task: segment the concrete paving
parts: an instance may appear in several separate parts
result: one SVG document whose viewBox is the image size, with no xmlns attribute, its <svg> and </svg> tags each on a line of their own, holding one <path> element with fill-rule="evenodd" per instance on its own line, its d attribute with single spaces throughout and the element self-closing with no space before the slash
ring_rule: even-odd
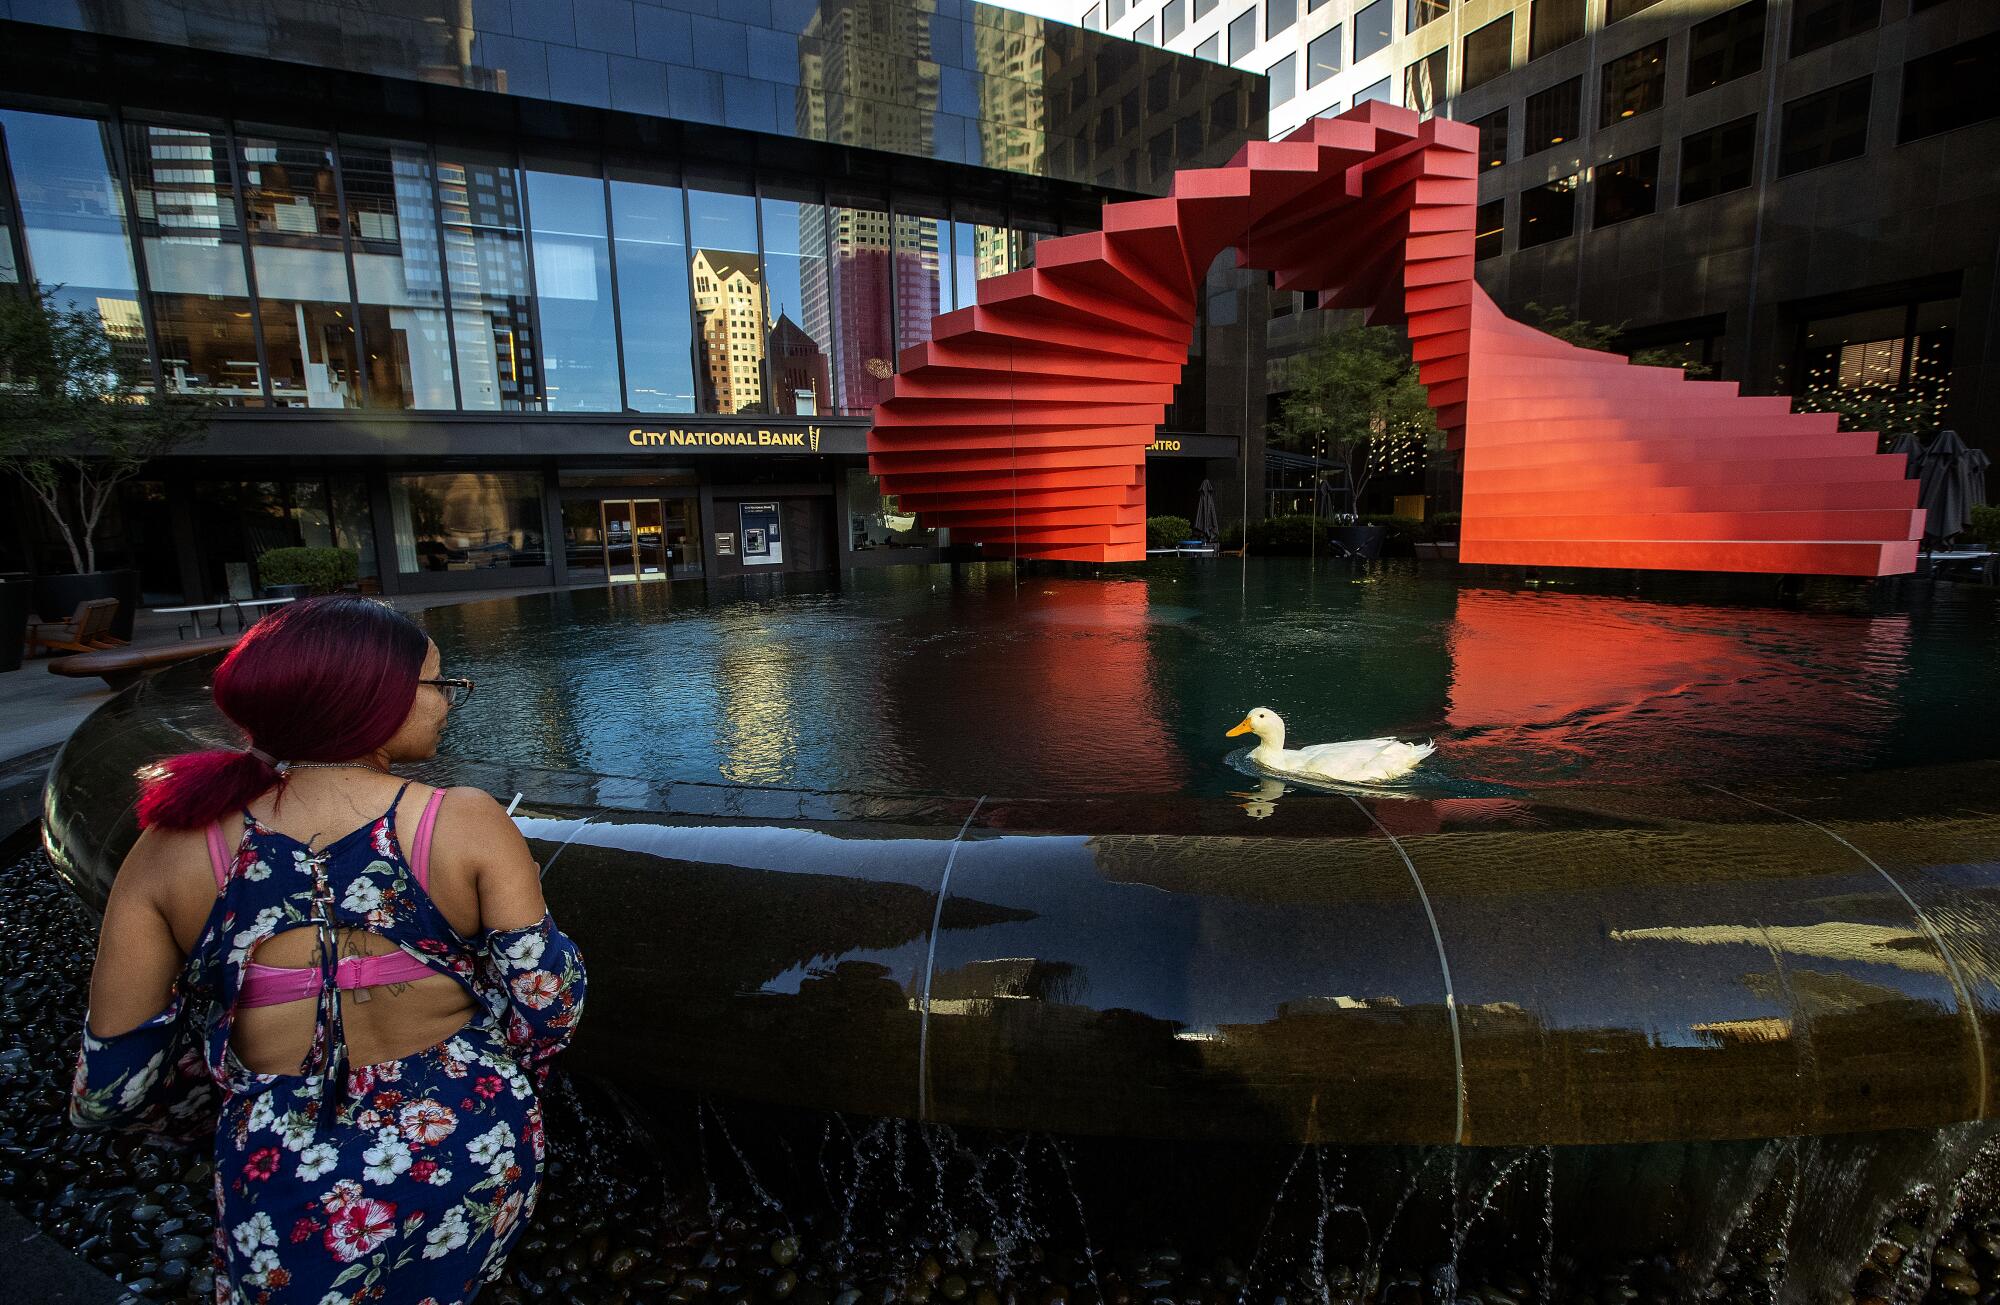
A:
<svg viewBox="0 0 2000 1305">
<path fill-rule="evenodd" d="M 91 711 L 112 697 L 115 692 L 97 678 L 73 678 L 49 674 L 49 658 L 27 660 L 18 671 L 0 673 L 0 762 L 59 745 Z M 432 607 L 553 592 L 550 585 L 520 588 L 471 590 L 387 596 L 383 600 L 403 611 L 419 611 Z M 157 615 L 142 607 L 135 621 L 133 647 L 158 647 L 178 642 L 177 624 L 186 618 Z M 225 632 L 233 632 L 233 618 L 224 615 Z M 212 638 L 212 628 L 203 633 Z"/>
</svg>

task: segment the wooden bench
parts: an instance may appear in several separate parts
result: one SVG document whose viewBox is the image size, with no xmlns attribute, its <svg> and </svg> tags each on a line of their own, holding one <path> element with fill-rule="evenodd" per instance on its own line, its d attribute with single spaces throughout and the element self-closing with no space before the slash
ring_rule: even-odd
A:
<svg viewBox="0 0 2000 1305">
<path fill-rule="evenodd" d="M 54 674 L 72 677 L 100 676 L 114 689 L 123 688 L 141 678 L 148 672 L 210 653 L 225 651 L 234 646 L 240 635 L 231 635 L 143 648 L 124 647 L 60 657 L 49 662 L 48 669 Z"/>
</svg>

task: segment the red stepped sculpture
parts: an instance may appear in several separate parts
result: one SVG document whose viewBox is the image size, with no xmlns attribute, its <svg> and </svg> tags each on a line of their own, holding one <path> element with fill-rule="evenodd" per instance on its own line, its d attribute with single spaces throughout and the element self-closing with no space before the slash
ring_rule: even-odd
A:
<svg viewBox="0 0 2000 1305">
<path fill-rule="evenodd" d="M 1792 413 L 1786 397 L 1741 397 L 1733 383 L 1690 381 L 1678 369 L 1634 366 L 1618 355 L 1578 348 L 1507 318 L 1473 281 L 1477 130 L 1374 101 L 1333 119 L 1316 119 L 1279 141 L 1249 143 L 1226 167 L 1178 173 L 1169 197 L 1106 205 L 1102 231 L 1040 241 L 1035 267 L 980 281 L 976 306 L 939 315 L 932 340 L 905 350 L 869 437 L 870 468 L 909 511 L 994 555 L 1089 561 L 1140 560 L 1145 551 L 1144 459 L 1188 353 L 1197 295 L 1214 256 L 1233 245 L 1243 266 L 1273 271 L 1278 288 L 1321 290 L 1321 302 L 1406 327 L 1437 420 L 1464 459 L 1461 559 L 1470 563 L 1876 575 L 1913 570 L 1923 518 L 1901 457 L 1877 454 L 1874 433 L 1839 433 L 1835 415 Z"/>
</svg>

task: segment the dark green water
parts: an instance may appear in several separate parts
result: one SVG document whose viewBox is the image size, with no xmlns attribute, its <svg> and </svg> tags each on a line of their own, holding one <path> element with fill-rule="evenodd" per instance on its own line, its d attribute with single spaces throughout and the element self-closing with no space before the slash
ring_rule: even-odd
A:
<svg viewBox="0 0 2000 1305">
<path fill-rule="evenodd" d="M 1817 582 L 1784 601 L 1770 578 L 1604 577 L 1597 587 L 1462 582 L 1450 570 L 1389 562 L 1366 572 L 1289 560 L 1163 561 L 1095 577 L 988 567 L 900 568 L 713 592 L 693 583 L 486 602 L 426 613 L 448 670 L 476 678 L 479 692 L 455 714 L 442 748 L 449 755 L 639 777 L 852 791 L 1012 795 L 1241 791 L 1255 784 L 1230 764 L 1239 742 L 1223 736 L 1254 705 L 1281 713 L 1293 745 L 1381 735 L 1435 738 L 1440 749 L 1403 788 L 1420 795 L 1804 775 L 2000 757 L 2000 592 L 1917 582 Z"/>
</svg>

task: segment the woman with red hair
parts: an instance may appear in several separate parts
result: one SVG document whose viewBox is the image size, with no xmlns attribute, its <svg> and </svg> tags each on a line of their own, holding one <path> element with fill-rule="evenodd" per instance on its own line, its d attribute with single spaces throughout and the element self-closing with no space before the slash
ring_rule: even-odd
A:
<svg viewBox="0 0 2000 1305">
<path fill-rule="evenodd" d="M 432 756 L 450 708 L 471 692 L 471 681 L 442 677 L 438 650 L 410 618 L 371 600 L 337 597 L 300 601 L 260 621 L 223 662 L 212 684 L 215 703 L 248 736 L 244 748 L 178 755 L 141 773 L 140 837 L 119 871 L 105 913 L 70 1116 L 81 1127 L 160 1127 L 186 1070 L 211 1078 L 222 1098 L 215 1140 L 217 1300 L 267 1303 L 467 1301 L 498 1274 L 534 1203 L 545 1148 L 537 1094 L 548 1058 L 567 1044 L 581 1011 L 585 975 L 578 951 L 549 917 L 529 847 L 496 801 L 478 789 L 436 789 L 396 778 L 394 766 Z M 199 1064 L 175 1063 L 175 1030 L 192 1026 L 203 1044 Z"/>
</svg>

